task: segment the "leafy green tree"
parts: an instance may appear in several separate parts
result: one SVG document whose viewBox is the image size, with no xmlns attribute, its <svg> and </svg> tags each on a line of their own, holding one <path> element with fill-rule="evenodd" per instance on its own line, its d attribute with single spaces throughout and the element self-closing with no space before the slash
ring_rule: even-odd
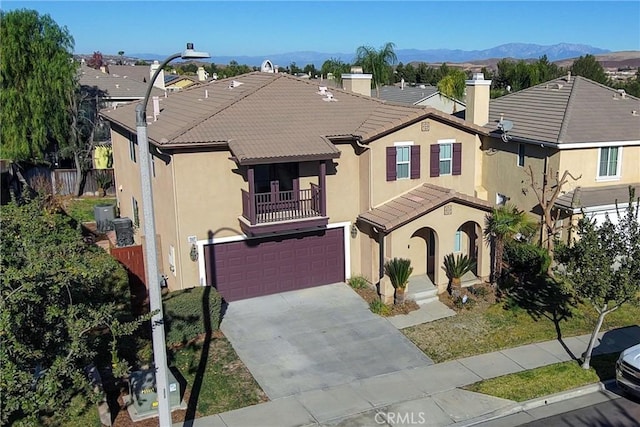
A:
<svg viewBox="0 0 640 427">
<path fill-rule="evenodd" d="M 633 78 L 631 78 L 626 81 L 622 83 L 615 84 L 614 87 L 617 89 L 623 89 L 627 93 L 631 95 L 636 97 L 640 97 L 640 67 Z"/>
<path fill-rule="evenodd" d="M 304 66 L 303 72 L 308 75 L 312 78 L 315 78 L 318 73 L 317 69 L 315 68 L 314 64 L 308 64 Z"/>
<path fill-rule="evenodd" d="M 598 226 L 588 218 L 584 217 L 579 221 L 577 233 L 578 239 L 569 247 L 563 247 L 559 250 L 558 258 L 566 268 L 565 276 L 574 284 L 577 294 L 591 303 L 599 315 L 586 351 L 584 355 L 582 367 L 588 370 L 593 349 L 599 332 L 606 315 L 616 310 L 625 303 L 633 301 L 638 302 L 640 289 L 640 225 L 638 215 L 639 200 L 635 198 L 634 190 L 630 186 L 628 206 L 623 215 L 618 212 L 618 221 L 615 225 L 608 216 L 602 224 Z"/>
<path fill-rule="evenodd" d="M 289 66 L 289 73 L 293 75 L 295 75 L 301 73 L 302 73 L 302 69 L 300 67 L 299 68 L 295 62 L 291 62 Z"/>
<path fill-rule="evenodd" d="M 78 394 L 93 396 L 83 369 L 98 356 L 108 353 L 109 346 L 101 347 L 105 334 L 112 330 L 114 340 L 127 333 L 129 302 L 126 272 L 107 252 L 94 245 L 87 244 L 70 218 L 54 209 L 55 205 L 46 205 L 44 195 L 18 204 L 14 201 L 0 208 L 0 242 L 2 253 L 0 261 L 0 381 L 2 387 L 0 425 L 39 425 L 43 416 L 63 420 L 70 400 Z M 120 363 L 116 354 L 116 370 L 120 373 L 127 370 Z"/>
<path fill-rule="evenodd" d="M 486 216 L 485 221 L 485 226 L 483 232 L 486 241 L 491 245 L 493 257 L 492 256 L 491 282 L 494 283 L 502 275 L 502 266 L 505 243 L 508 239 L 512 239 L 518 234 L 526 236 L 532 233 L 535 228 L 535 226 L 524 211 L 520 211 L 515 205 L 508 204 L 493 209 L 491 213 Z"/>
<path fill-rule="evenodd" d="M 331 74 L 336 84 L 340 86 L 342 82 L 342 74 L 347 74 L 350 70 L 350 64 L 344 62 L 338 58 L 331 58 L 324 62 L 321 68 L 321 74 L 325 76 Z"/>
<path fill-rule="evenodd" d="M 124 65 L 124 54 L 125 52 L 121 50 L 121 51 L 118 52 L 119 58 L 120 56 L 118 63 L 120 65 Z"/>
<path fill-rule="evenodd" d="M 360 46 L 357 50 L 355 63 L 363 67 L 363 71 L 372 74 L 372 84 L 376 89 L 378 98 L 380 95 L 380 87 L 381 85 L 390 83 L 392 74 L 392 67 L 397 61 L 397 57 L 394 50 L 395 44 L 390 41 L 379 49 L 368 46 Z"/>
<path fill-rule="evenodd" d="M 55 143 L 62 145 L 67 140 L 69 123 L 68 110 L 69 99 L 73 96 L 77 65 L 72 60 L 74 42 L 66 27 L 60 28 L 49 15 L 39 15 L 37 11 L 22 9 L 8 12 L 0 11 L 0 123 L 0 157 L 16 161 L 42 161 L 48 149 Z"/>
<path fill-rule="evenodd" d="M 423 84 L 428 84 L 435 85 L 439 81 L 438 74 L 437 70 L 431 67 L 424 63 L 420 63 L 416 71 L 416 83 Z"/>
<path fill-rule="evenodd" d="M 445 96 L 453 100 L 454 100 L 453 112 L 456 113 L 456 100 L 462 100 L 464 97 L 466 85 L 467 74 L 463 71 L 459 69 L 451 69 L 448 75 L 447 75 L 440 80 L 437 85 L 438 90 L 441 96 Z"/>
<path fill-rule="evenodd" d="M 603 67 L 596 59 L 593 55 L 588 54 L 584 56 L 580 56 L 577 60 L 576 59 L 570 69 L 573 75 L 581 76 L 602 84 L 609 85 L 610 83 L 609 79 L 607 76 Z"/>
</svg>

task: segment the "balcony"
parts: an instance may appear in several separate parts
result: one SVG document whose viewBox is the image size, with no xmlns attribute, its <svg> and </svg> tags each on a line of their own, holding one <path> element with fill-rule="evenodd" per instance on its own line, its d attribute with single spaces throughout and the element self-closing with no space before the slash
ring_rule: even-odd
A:
<svg viewBox="0 0 640 427">
<path fill-rule="evenodd" d="M 249 191 L 242 190 L 242 201 L 243 211 L 240 224 L 244 232 L 251 235 L 267 234 L 291 230 L 316 228 L 326 226 L 328 222 L 326 215 L 326 196 L 322 188 L 312 183 L 311 188 L 291 191 L 279 191 L 277 186 L 270 193 L 258 193 L 251 195 Z"/>
</svg>

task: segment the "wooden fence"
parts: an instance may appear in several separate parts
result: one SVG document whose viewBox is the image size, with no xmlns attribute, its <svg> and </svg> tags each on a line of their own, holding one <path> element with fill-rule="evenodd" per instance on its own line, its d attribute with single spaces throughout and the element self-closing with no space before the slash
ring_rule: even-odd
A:
<svg viewBox="0 0 640 427">
<path fill-rule="evenodd" d="M 54 192 L 59 195 L 74 195 L 76 181 L 77 177 L 75 169 L 52 169 L 45 167 L 38 166 L 27 170 L 24 176 L 28 183 L 32 185 L 39 179 L 44 179 L 51 184 Z M 83 194 L 93 194 L 98 191 L 98 186 L 95 178 L 97 173 L 108 173 L 111 178 L 111 185 L 107 190 L 107 195 L 115 196 L 117 188 L 113 169 L 92 169 L 87 172 L 83 190 Z"/>
</svg>

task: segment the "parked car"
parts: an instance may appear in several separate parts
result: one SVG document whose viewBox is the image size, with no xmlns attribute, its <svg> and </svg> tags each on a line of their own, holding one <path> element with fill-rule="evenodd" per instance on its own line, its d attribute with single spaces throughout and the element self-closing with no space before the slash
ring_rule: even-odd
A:
<svg viewBox="0 0 640 427">
<path fill-rule="evenodd" d="M 640 398 L 640 343 L 623 351 L 620 355 L 616 365 L 616 380 L 618 385 L 624 390 Z"/>
</svg>

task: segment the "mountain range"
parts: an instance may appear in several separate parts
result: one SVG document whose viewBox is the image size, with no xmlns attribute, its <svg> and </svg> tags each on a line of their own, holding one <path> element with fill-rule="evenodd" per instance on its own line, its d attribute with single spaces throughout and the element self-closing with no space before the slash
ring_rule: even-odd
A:
<svg viewBox="0 0 640 427">
<path fill-rule="evenodd" d="M 440 49 L 399 49 L 395 51 L 399 62 L 405 63 L 414 62 L 449 62 L 453 63 L 487 59 L 492 58 L 536 59 L 546 54 L 549 61 L 555 61 L 582 56 L 586 54 L 599 54 L 611 52 L 608 50 L 582 44 L 561 43 L 552 45 L 543 45 L 523 43 L 509 43 L 482 50 Z M 336 58 L 348 63 L 352 63 L 356 52 L 346 53 L 326 53 L 310 51 L 300 51 L 278 54 L 267 54 L 263 56 L 218 56 L 213 53 L 212 61 L 218 64 L 227 64 L 233 60 L 240 64 L 245 64 L 251 66 L 259 66 L 265 59 L 269 59 L 275 64 L 286 66 L 294 62 L 300 67 L 310 64 L 320 67 L 327 59 Z M 148 54 L 141 53 L 139 54 L 130 54 L 126 56 L 150 60 L 163 60 L 166 55 Z"/>
</svg>

